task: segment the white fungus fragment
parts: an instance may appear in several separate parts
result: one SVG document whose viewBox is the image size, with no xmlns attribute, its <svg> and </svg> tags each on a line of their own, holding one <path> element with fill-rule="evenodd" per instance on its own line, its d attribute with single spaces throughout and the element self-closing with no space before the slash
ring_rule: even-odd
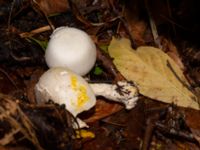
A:
<svg viewBox="0 0 200 150">
<path fill-rule="evenodd" d="M 102 96 L 108 99 L 109 100 L 115 101 L 121 103 L 123 103 L 125 105 L 126 109 L 131 109 L 135 106 L 138 99 L 138 90 L 136 86 L 132 83 L 125 81 L 120 81 L 116 83 L 118 84 L 114 84 L 98 83 L 91 83 L 90 85 L 94 92 L 96 96 Z"/>
</svg>

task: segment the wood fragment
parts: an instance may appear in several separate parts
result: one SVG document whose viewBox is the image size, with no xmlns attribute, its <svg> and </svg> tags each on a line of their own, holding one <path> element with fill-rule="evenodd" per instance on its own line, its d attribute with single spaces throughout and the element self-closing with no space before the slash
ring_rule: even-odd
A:
<svg viewBox="0 0 200 150">
<path fill-rule="evenodd" d="M 44 26 L 33 30 L 29 32 L 24 32 L 19 34 L 20 37 L 22 38 L 26 38 L 31 37 L 37 34 L 39 34 L 43 32 L 50 31 L 51 29 L 50 25 L 46 25 L 48 26 Z"/>
<path fill-rule="evenodd" d="M 169 129 L 169 128 L 165 126 L 166 125 L 159 122 L 156 122 L 156 129 L 163 133 L 169 134 L 183 139 L 193 142 L 196 142 L 196 140 L 193 135 L 193 134 L 181 131 L 178 131 L 174 129 Z"/>
<path fill-rule="evenodd" d="M 147 125 L 145 131 L 144 137 L 143 139 L 142 150 L 148 150 L 150 145 L 150 144 L 153 134 L 154 131 L 156 126 L 155 127 L 155 123 L 159 118 L 160 116 L 157 112 L 157 114 L 147 119 L 146 123 Z"/>
</svg>

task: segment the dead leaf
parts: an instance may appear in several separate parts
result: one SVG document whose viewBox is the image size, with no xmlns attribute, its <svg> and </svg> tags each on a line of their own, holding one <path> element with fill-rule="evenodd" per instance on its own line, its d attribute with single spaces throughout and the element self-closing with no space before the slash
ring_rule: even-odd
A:
<svg viewBox="0 0 200 150">
<path fill-rule="evenodd" d="M 110 45 L 108 49 L 109 53 L 114 59 L 114 63 L 117 68 L 126 79 L 134 81 L 138 86 L 140 93 L 146 96 L 163 102 L 170 103 L 174 103 L 179 106 L 186 107 L 190 107 L 195 109 L 199 109 L 199 106 L 197 102 L 197 98 L 187 87 L 189 85 L 181 70 L 173 60 L 166 54 L 162 50 L 152 47 L 140 47 L 136 50 L 133 50 L 130 45 L 131 45 L 130 41 L 124 38 L 120 39 L 113 38 Z"/>
<path fill-rule="evenodd" d="M 106 101 L 105 101 L 102 99 L 98 99 L 95 107 L 95 111 L 93 115 L 86 119 L 83 120 L 87 122 L 87 123 L 91 123 L 106 117 L 111 115 L 123 109 L 123 106 L 118 104 L 119 103 L 110 103 Z"/>
<path fill-rule="evenodd" d="M 35 95 L 34 91 L 35 85 L 38 81 L 40 77 L 40 76 L 46 71 L 41 68 L 36 68 L 38 69 L 34 71 L 33 71 L 31 76 L 30 74 L 30 80 L 29 80 L 25 82 L 26 86 L 26 91 L 29 102 L 33 104 L 36 103 L 35 99 Z"/>
<path fill-rule="evenodd" d="M 185 113 L 185 120 L 187 125 L 190 129 L 193 134 L 194 138 L 198 141 L 199 144 L 200 142 L 200 112 L 195 110 L 186 110 Z"/>
<path fill-rule="evenodd" d="M 140 46 L 145 44 L 144 37 L 147 36 L 147 26 L 146 22 L 142 19 L 141 20 L 143 11 L 140 10 L 144 10 L 144 5 L 143 1 L 137 0 L 133 1 L 126 1 L 125 4 L 124 17 L 127 22 L 128 27 L 130 31 L 130 35 L 131 33 L 134 37 L 134 40 L 136 44 L 136 45 Z"/>
<path fill-rule="evenodd" d="M 34 6 L 36 4 L 42 11 L 43 12 L 47 15 L 51 15 L 52 14 L 65 12 L 70 9 L 69 6 L 68 0 L 56 0 L 58 1 L 52 0 L 35 0 L 34 2 Z"/>
</svg>

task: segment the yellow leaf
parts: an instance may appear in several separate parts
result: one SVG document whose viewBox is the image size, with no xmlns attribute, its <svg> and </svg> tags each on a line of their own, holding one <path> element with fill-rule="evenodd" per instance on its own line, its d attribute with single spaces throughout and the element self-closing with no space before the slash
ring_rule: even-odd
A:
<svg viewBox="0 0 200 150">
<path fill-rule="evenodd" d="M 133 50 L 130 45 L 131 45 L 129 40 L 124 38 L 119 39 L 113 38 L 108 49 L 108 51 L 111 57 L 114 58 L 114 63 L 123 76 L 128 80 L 134 81 L 138 86 L 140 93 L 148 97 L 164 102 L 169 103 L 173 103 L 179 106 L 186 107 L 194 108 L 195 109 L 199 109 L 199 105 L 197 102 L 197 97 L 186 87 L 189 86 L 187 81 L 182 72 L 174 61 L 166 54 L 161 50 L 157 48 L 144 46 L 140 47 L 136 50 Z"/>
</svg>

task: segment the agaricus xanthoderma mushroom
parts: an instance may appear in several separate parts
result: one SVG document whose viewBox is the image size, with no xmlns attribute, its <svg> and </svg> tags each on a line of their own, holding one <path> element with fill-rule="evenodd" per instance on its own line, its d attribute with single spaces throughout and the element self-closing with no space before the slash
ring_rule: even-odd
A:
<svg viewBox="0 0 200 150">
<path fill-rule="evenodd" d="M 54 101 L 56 103 L 61 104 L 65 104 L 66 109 L 75 117 L 80 113 L 84 111 L 86 111 L 93 107 L 96 103 L 96 99 L 95 95 L 93 91 L 86 81 L 80 76 L 66 68 L 58 67 L 54 67 L 45 72 L 40 78 L 38 82 L 35 87 L 35 93 L 37 102 L 40 103 L 48 102 L 50 100 Z M 79 126 L 83 127 L 87 125 L 79 119 L 78 120 Z"/>
<path fill-rule="evenodd" d="M 137 101 L 138 97 L 138 93 L 137 89 L 133 84 L 126 81 L 120 81 L 116 84 L 94 83 L 89 84 L 80 76 L 66 68 L 60 67 L 56 67 L 50 69 L 41 76 L 38 82 L 35 87 L 35 91 L 36 99 L 38 103 L 43 103 L 49 101 L 47 100 L 52 100 L 56 103 L 61 104 L 65 104 L 67 110 L 75 117 L 80 113 L 88 110 L 94 106 L 96 102 L 96 96 L 102 96 L 110 100 L 122 103 L 125 105 L 126 109 L 130 109 L 134 107 Z M 77 121 L 80 127 L 87 127 L 86 123 L 77 118 Z"/>
<path fill-rule="evenodd" d="M 55 29 L 50 38 L 45 54 L 45 59 L 47 64 L 49 68 L 56 67 L 66 67 L 73 71 L 74 72 L 82 76 L 86 74 L 91 70 L 95 63 L 96 59 L 96 47 L 94 43 L 90 37 L 87 33 L 79 29 L 71 27 L 69 27 L 63 26 L 65 27 L 60 27 L 56 29 Z"/>
</svg>

